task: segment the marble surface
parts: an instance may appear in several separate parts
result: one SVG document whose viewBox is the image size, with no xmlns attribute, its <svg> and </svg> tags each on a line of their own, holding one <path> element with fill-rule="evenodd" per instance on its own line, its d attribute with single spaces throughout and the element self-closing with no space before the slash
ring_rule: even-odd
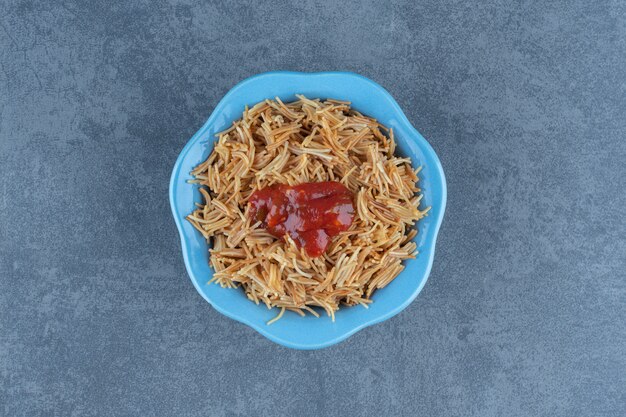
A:
<svg viewBox="0 0 626 417">
<path fill-rule="evenodd" d="M 420 1 L 266 2 L 144 1 L 130 2 L 2 1 L 0 17 L 0 415 L 13 416 L 346 416 L 626 416 L 626 4 L 622 1 L 517 2 L 432 0 Z M 277 346 L 245 326 L 219 315 L 198 295 L 187 277 L 167 198 L 169 174 L 178 153 L 227 90 L 244 77 L 270 70 L 346 70 L 361 73 L 386 87 L 440 156 L 448 179 L 448 206 L 431 277 L 417 300 L 397 317 L 360 332 L 339 345 L 321 351 L 301 352 Z"/>
</svg>

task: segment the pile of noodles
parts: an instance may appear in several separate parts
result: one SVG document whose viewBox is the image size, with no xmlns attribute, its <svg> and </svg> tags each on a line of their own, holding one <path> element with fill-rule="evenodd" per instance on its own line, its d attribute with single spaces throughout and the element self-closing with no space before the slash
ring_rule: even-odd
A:
<svg viewBox="0 0 626 417">
<path fill-rule="evenodd" d="M 282 309 L 276 319 L 280 318 L 286 309 L 304 315 L 305 310 L 318 317 L 312 306 L 322 307 L 332 319 L 341 304 L 367 306 L 374 291 L 387 285 L 404 269 L 402 261 L 417 256 L 416 244 L 412 240 L 417 233 L 414 223 L 426 215 L 428 209 L 420 210 L 420 190 L 417 185 L 419 168 L 413 169 L 409 158 L 396 157 L 393 131 L 350 108 L 350 103 L 336 100 L 312 100 L 298 95 L 298 101 L 283 104 L 280 99 L 266 100 L 244 111 L 242 119 L 236 121 L 230 129 L 221 132 L 210 157 L 191 172 L 205 199 L 187 218 L 213 246 L 210 250 L 210 263 L 215 272 L 212 280 L 224 287 L 242 287 L 249 300 Z M 354 193 L 355 217 L 350 229 L 335 237 L 324 254 L 317 258 L 311 258 L 288 237 L 276 238 L 264 230 L 259 222 L 252 222 L 248 215 L 247 201 L 254 191 L 273 184 L 296 184 L 338 180 Z"/>
</svg>

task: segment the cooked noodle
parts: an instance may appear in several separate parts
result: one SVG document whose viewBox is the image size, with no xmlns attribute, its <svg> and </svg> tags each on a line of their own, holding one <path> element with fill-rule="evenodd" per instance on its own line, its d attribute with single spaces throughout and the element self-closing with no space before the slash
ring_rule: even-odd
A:
<svg viewBox="0 0 626 417">
<path fill-rule="evenodd" d="M 286 309 L 302 315 L 306 312 L 319 316 L 312 307 L 322 307 L 332 319 L 341 304 L 367 306 L 374 291 L 389 284 L 404 268 L 402 261 L 417 256 L 416 244 L 412 240 L 417 233 L 414 223 L 426 215 L 429 209 L 420 210 L 421 190 L 417 187 L 419 168 L 413 169 L 409 158 L 401 158 L 394 155 L 396 145 L 392 130 L 350 108 L 350 103 L 336 100 L 313 100 L 298 95 L 299 101 L 284 104 L 280 99 L 263 101 L 244 111 L 243 117 L 218 135 L 219 139 L 208 159 L 193 170 L 194 182 L 203 185 L 200 189 L 205 201 L 187 219 L 214 245 L 210 251 L 210 263 L 215 272 L 212 280 L 224 287 L 242 287 L 250 301 L 280 308 L 279 319 Z M 284 239 L 276 238 L 263 229 L 259 222 L 252 223 L 248 215 L 247 201 L 254 191 L 273 184 L 296 184 L 338 180 L 354 193 L 355 217 L 350 229 L 335 237 L 322 257 L 311 258 L 286 235 Z"/>
</svg>

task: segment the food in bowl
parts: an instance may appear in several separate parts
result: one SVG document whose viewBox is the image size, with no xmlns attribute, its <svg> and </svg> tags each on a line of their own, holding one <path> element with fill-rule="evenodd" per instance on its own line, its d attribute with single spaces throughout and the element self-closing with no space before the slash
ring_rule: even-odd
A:
<svg viewBox="0 0 626 417">
<path fill-rule="evenodd" d="M 397 156 L 393 131 L 351 108 L 349 101 L 309 99 L 299 94 L 297 102 L 283 103 L 280 99 L 266 100 L 244 110 L 242 117 L 221 133 L 210 156 L 192 171 L 193 182 L 199 184 L 204 200 L 186 219 L 212 244 L 209 262 L 215 272 L 211 281 L 230 288 L 241 287 L 251 301 L 280 309 L 278 320 L 287 309 L 303 315 L 307 312 L 319 317 L 315 307 L 320 307 L 332 318 L 341 305 L 369 305 L 373 291 L 387 286 L 404 268 L 402 261 L 417 256 L 415 223 L 428 214 L 429 208 L 420 209 L 419 167 L 412 167 L 410 159 Z"/>
</svg>

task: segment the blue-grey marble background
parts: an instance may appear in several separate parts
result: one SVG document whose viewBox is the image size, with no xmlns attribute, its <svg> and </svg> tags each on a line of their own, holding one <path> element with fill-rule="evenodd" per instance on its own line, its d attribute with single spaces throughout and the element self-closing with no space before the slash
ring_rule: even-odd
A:
<svg viewBox="0 0 626 417">
<path fill-rule="evenodd" d="M 626 416 L 626 1 L 569 1 L 263 1 L 229 2 L 144 0 L 129 2 L 0 0 L 0 416 Z M 277 69 L 305 71 L 347 70 L 364 74 L 386 87 L 438 153 L 448 177 L 449 201 L 431 277 L 417 300 L 396 318 L 362 331 L 341 344 L 319 351 L 295 351 L 275 345 L 250 329 L 218 314 L 198 295 L 187 277 L 167 197 L 169 175 L 178 153 L 230 87 L 251 74 Z"/>
</svg>

